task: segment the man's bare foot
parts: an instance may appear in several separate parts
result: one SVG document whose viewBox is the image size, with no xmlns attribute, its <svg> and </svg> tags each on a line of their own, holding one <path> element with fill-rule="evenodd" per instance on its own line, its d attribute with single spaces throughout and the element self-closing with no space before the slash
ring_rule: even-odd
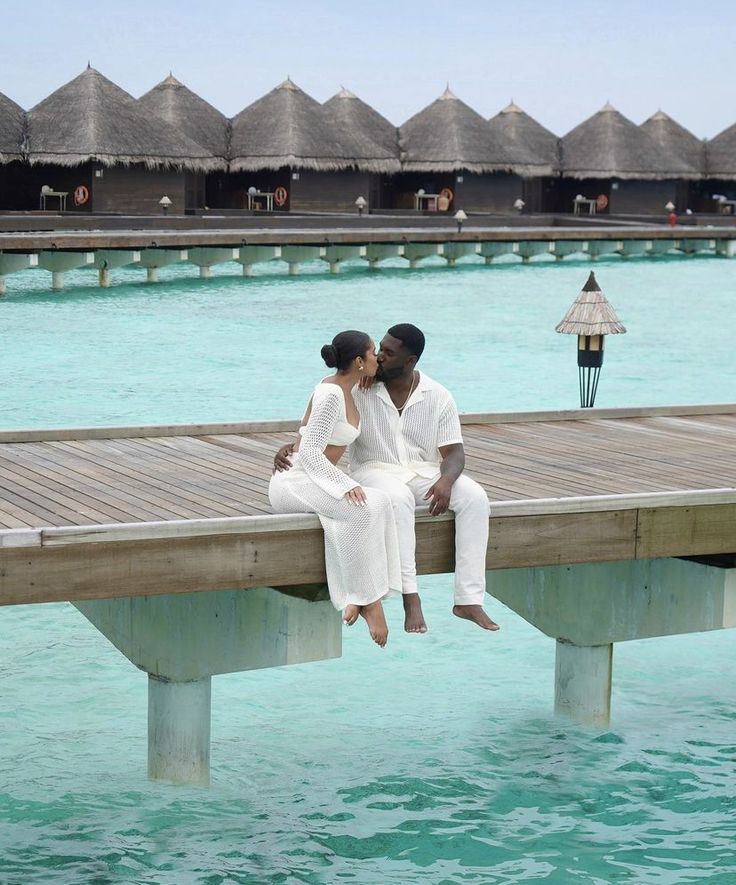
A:
<svg viewBox="0 0 736 885">
<path fill-rule="evenodd" d="M 360 613 L 365 619 L 367 623 L 371 637 L 381 648 L 385 647 L 388 635 L 388 629 L 383 610 L 382 604 L 380 600 L 375 602 L 361 607 Z"/>
<path fill-rule="evenodd" d="M 356 621 L 360 614 L 360 606 L 353 604 L 348 604 L 343 611 L 343 623 L 351 627 Z"/>
<path fill-rule="evenodd" d="M 411 633 L 426 633 L 428 629 L 423 615 L 420 598 L 418 593 L 412 593 L 402 595 L 405 617 L 404 627 L 406 632 Z"/>
<path fill-rule="evenodd" d="M 453 614 L 460 618 L 472 621 L 482 628 L 491 631 L 496 631 L 500 629 L 498 625 L 486 614 L 481 605 L 455 605 L 453 608 Z"/>
</svg>

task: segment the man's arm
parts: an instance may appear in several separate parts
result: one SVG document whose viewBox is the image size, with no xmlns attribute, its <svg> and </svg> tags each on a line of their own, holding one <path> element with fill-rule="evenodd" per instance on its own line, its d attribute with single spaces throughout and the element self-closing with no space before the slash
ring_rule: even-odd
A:
<svg viewBox="0 0 736 885">
<path fill-rule="evenodd" d="M 440 478 L 427 492 L 424 496 L 425 501 L 429 499 L 429 513 L 433 516 L 440 515 L 448 510 L 451 492 L 453 484 L 462 473 L 465 465 L 464 447 L 462 443 L 456 443 L 440 447 L 439 451 L 442 458 L 440 466 Z"/>
</svg>

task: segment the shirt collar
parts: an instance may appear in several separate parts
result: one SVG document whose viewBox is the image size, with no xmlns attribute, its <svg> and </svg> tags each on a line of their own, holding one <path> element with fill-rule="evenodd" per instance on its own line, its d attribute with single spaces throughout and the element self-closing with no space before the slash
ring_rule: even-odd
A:
<svg viewBox="0 0 736 885">
<path fill-rule="evenodd" d="M 406 408 L 410 403 L 414 403 L 423 400 L 423 392 L 432 389 L 432 382 L 421 370 L 419 373 L 419 381 L 416 387 L 410 396 L 404 408 Z M 393 409 L 397 409 L 396 408 L 385 386 L 384 382 L 377 382 L 372 389 L 375 390 L 376 396 L 382 400 Z"/>
</svg>

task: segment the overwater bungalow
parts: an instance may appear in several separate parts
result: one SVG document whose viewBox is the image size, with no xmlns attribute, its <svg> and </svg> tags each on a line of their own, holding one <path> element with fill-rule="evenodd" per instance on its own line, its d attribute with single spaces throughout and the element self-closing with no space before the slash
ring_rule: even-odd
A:
<svg viewBox="0 0 736 885">
<path fill-rule="evenodd" d="M 230 174 L 224 207 L 239 209 L 255 207 L 302 211 L 355 211 L 355 199 L 370 189 L 370 173 L 359 168 L 354 139 L 342 137 L 337 130 L 334 112 L 327 109 L 288 79 L 232 118 Z"/>
<path fill-rule="evenodd" d="M 22 158 L 25 130 L 25 114 L 22 108 L 4 94 L 0 93 L 0 208 L 9 207 L 12 198 L 11 192 L 17 179 Z"/>
<path fill-rule="evenodd" d="M 230 121 L 225 115 L 188 88 L 171 74 L 140 98 L 139 103 L 150 119 L 158 119 L 184 134 L 207 151 L 220 162 L 218 171 L 224 172 L 228 165 L 230 130 Z M 201 171 L 185 172 L 185 208 L 202 208 L 218 201 L 215 196 L 207 193 L 207 178 L 212 182 L 211 187 L 216 187 L 213 173 L 207 174 Z"/>
<path fill-rule="evenodd" d="M 626 118 L 607 102 L 602 109 L 565 135 L 561 141 L 561 178 L 559 192 L 558 211 L 602 212 L 620 214 L 645 214 L 664 215 L 666 205 L 671 201 L 679 210 L 684 210 L 683 201 L 687 193 L 686 182 L 700 178 L 701 172 L 672 150 L 661 145 L 647 132 Z"/>
<path fill-rule="evenodd" d="M 489 126 L 492 132 L 512 147 L 514 157 L 526 157 L 531 152 L 531 159 L 540 167 L 537 176 L 525 178 L 522 183 L 522 198 L 527 212 L 551 211 L 555 205 L 557 177 L 559 172 L 559 137 L 543 126 L 512 101 L 496 115 L 489 120 Z"/>
<path fill-rule="evenodd" d="M 455 96 L 449 87 L 438 99 L 405 122 L 398 130 L 403 173 L 394 182 L 396 208 L 445 209 L 449 211 L 462 208 L 467 211 L 513 213 L 515 201 L 524 197 L 523 178 L 551 174 L 551 168 L 522 146 L 515 151 L 514 145 L 499 131 L 494 131 L 483 117 Z"/>
<path fill-rule="evenodd" d="M 645 132 L 665 151 L 674 154 L 702 176 L 705 174 L 705 149 L 704 142 L 661 110 L 659 110 L 641 124 L 640 128 Z M 677 198 L 674 202 L 678 211 L 689 208 L 693 210 L 706 209 L 701 200 L 701 182 L 692 179 L 682 182 L 678 187 Z"/>
<path fill-rule="evenodd" d="M 707 142 L 705 148 L 705 177 L 703 192 L 707 208 L 726 214 L 736 214 L 736 164 L 736 124 L 733 124 Z"/>
<path fill-rule="evenodd" d="M 348 90 L 343 88 L 324 103 L 323 107 L 328 117 L 333 135 L 341 141 L 348 157 L 353 158 L 356 171 L 364 174 L 365 188 L 354 197 L 363 196 L 370 208 L 385 208 L 390 206 L 391 177 L 401 171 L 397 128 L 373 108 Z"/>
<path fill-rule="evenodd" d="M 18 208 L 36 208 L 42 188 L 67 195 L 66 210 L 129 214 L 157 214 L 161 212 L 160 200 L 167 195 L 173 212 L 186 209 L 185 177 L 187 172 L 206 172 L 221 168 L 222 161 L 174 127 L 150 115 L 135 99 L 96 70 L 90 67 L 28 111 L 27 159 L 30 166 L 22 182 L 26 205 Z"/>
</svg>

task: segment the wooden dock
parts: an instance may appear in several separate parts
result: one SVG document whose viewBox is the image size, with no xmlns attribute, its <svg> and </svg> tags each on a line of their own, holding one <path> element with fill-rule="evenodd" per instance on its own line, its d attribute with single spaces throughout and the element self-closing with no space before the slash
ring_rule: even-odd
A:
<svg viewBox="0 0 736 885">
<path fill-rule="evenodd" d="M 310 515 L 271 515 L 266 494 L 274 450 L 294 437 L 296 421 L 243 424 L 2 432 L 0 441 L 0 604 L 10 604 L 267 586 L 280 587 L 324 582 L 324 564 L 319 521 Z M 491 534 L 487 563 L 489 569 L 525 568 L 561 563 L 599 562 L 664 557 L 724 555 L 736 552 L 736 405 L 726 405 L 463 416 L 468 473 L 482 483 L 492 503 Z M 418 562 L 421 573 L 450 572 L 453 566 L 453 522 L 451 514 L 441 518 L 418 517 Z"/>
<path fill-rule="evenodd" d="M 212 675 L 332 658 L 341 654 L 341 622 L 326 593 L 322 532 L 315 515 L 271 515 L 266 496 L 274 450 L 295 437 L 296 421 L 255 424 L 9 431 L 0 434 L 0 605 L 69 600 L 137 667 L 148 674 L 148 771 L 151 778 L 198 784 L 209 783 L 211 686 Z M 491 500 L 487 590 L 556 641 L 555 710 L 580 722 L 606 728 L 610 714 L 613 647 L 619 641 L 736 626 L 736 405 L 463 416 L 468 472 L 482 483 Z M 453 514 L 435 518 L 420 514 L 417 519 L 417 560 L 420 573 L 451 573 L 455 562 Z"/>
</svg>

